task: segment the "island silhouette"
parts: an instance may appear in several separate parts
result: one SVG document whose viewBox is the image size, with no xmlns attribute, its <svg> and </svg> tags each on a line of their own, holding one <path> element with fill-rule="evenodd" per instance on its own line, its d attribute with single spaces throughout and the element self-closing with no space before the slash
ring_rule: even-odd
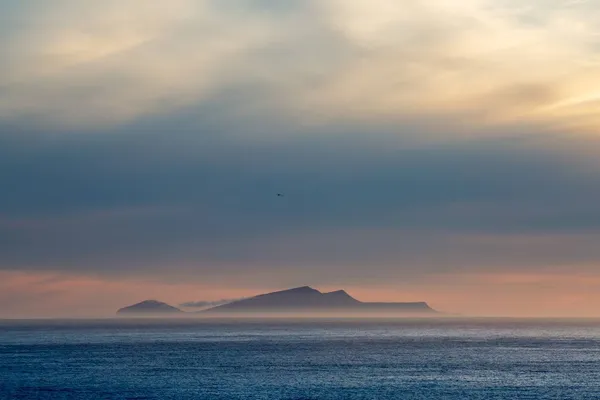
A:
<svg viewBox="0 0 600 400">
<path fill-rule="evenodd" d="M 363 302 L 356 299 L 343 290 L 324 293 L 308 286 L 294 288 L 268 293 L 220 305 L 196 312 L 186 312 L 180 309 L 156 300 L 147 300 L 118 310 L 117 315 L 145 315 L 174 316 L 194 314 L 199 315 L 230 315 L 237 314 L 241 315 L 264 314 L 315 314 L 332 313 L 338 315 L 348 314 L 375 315 L 381 314 L 390 315 L 416 315 L 421 314 L 428 315 L 438 313 L 425 302 Z"/>
</svg>

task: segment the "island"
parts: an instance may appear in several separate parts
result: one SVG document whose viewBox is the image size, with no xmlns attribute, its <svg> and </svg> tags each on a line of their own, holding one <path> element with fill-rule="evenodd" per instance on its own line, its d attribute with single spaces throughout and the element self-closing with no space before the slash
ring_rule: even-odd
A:
<svg viewBox="0 0 600 400">
<path fill-rule="evenodd" d="M 177 308 L 155 300 L 149 300 L 118 310 L 117 315 L 146 315 L 173 316 L 192 315 L 196 316 L 239 315 L 243 316 L 260 315 L 315 315 L 345 316 L 349 315 L 366 316 L 431 316 L 439 313 L 424 302 L 363 302 L 356 299 L 343 290 L 324 293 L 308 286 L 294 288 L 263 294 L 194 312 L 185 312 Z"/>
</svg>

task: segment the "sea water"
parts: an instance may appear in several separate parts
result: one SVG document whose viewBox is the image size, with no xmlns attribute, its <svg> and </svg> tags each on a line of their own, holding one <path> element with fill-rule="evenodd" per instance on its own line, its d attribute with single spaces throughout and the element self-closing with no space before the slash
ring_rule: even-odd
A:
<svg viewBox="0 0 600 400">
<path fill-rule="evenodd" d="M 147 320 L 0 321 L 0 399 L 281 399 L 294 400 L 327 399 L 600 399 L 600 321 L 566 320 L 424 320 Z"/>
</svg>

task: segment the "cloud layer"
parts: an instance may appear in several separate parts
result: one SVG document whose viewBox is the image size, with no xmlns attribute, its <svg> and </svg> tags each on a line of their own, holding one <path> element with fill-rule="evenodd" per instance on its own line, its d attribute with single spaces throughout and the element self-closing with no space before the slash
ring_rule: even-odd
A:
<svg viewBox="0 0 600 400">
<path fill-rule="evenodd" d="M 589 2 L 548 0 L 528 6 L 511 0 L 494 1 L 488 0 L 351 1 L 287 2 L 285 6 L 268 1 L 179 0 L 171 2 L 111 1 L 90 5 L 71 0 L 61 0 L 50 5 L 38 0 L 9 1 L 5 7 L 0 61 L 4 72 L 0 82 L 0 115 L 6 118 L 34 118 L 45 123 L 92 125 L 121 122 L 206 102 L 216 95 L 230 91 L 253 92 L 256 96 L 252 104 L 244 104 L 236 112 L 252 112 L 257 107 L 276 107 L 305 120 L 358 118 L 379 120 L 404 115 L 435 113 L 488 123 L 523 121 L 595 129 L 598 94 L 597 90 L 600 39 L 595 28 L 599 10 Z"/>
<path fill-rule="evenodd" d="M 242 135 L 228 120 L 228 128 L 206 128 L 207 134 L 171 128 L 168 136 L 162 134 L 162 126 L 177 126 L 176 120 L 159 124 L 156 133 L 117 133 L 30 140 L 21 133 L 8 136 L 2 147 L 2 180 L 11 189 L 0 201 L 4 214 L 0 229 L 6 239 L 2 242 L 3 268 L 14 269 L 83 271 L 125 275 L 146 272 L 160 274 L 168 270 L 185 281 L 193 277 L 204 281 L 221 277 L 251 281 L 292 282 L 299 277 L 320 270 L 320 279 L 334 282 L 341 276 L 358 281 L 376 275 L 381 279 L 444 272 L 449 269 L 526 268 L 594 264 L 599 257 L 597 242 L 600 193 L 596 163 L 583 157 L 572 142 L 544 138 L 477 140 L 452 144 L 408 144 L 390 134 L 370 132 L 367 138 L 348 131 L 341 136 L 321 128 L 321 136 L 308 132 L 306 137 L 283 131 L 284 141 L 272 140 L 251 144 L 236 138 Z"/>
</svg>

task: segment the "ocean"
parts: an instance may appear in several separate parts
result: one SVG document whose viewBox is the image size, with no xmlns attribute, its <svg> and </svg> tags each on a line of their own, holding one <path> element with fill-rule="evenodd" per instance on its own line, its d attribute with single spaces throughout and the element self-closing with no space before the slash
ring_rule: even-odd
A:
<svg viewBox="0 0 600 400">
<path fill-rule="evenodd" d="M 394 320 L 168 320 L 145 319 L 141 320 L 0 320 L 0 399 L 177 399 L 223 399 L 283 399 L 287 400 L 388 399 L 424 400 L 445 399 L 600 399 L 600 320 L 434 319 Z"/>
</svg>

